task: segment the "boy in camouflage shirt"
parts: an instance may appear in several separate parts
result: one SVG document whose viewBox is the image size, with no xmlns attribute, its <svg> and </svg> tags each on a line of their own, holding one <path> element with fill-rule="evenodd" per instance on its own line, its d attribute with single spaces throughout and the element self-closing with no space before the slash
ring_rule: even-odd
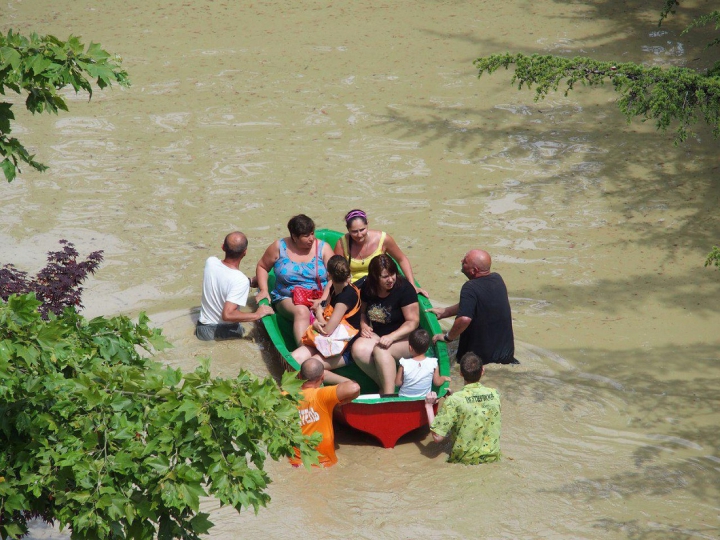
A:
<svg viewBox="0 0 720 540">
<path fill-rule="evenodd" d="M 485 370 L 481 358 L 470 352 L 464 355 L 460 361 L 461 373 L 466 383 L 463 389 L 446 398 L 431 426 L 433 438 L 436 443 L 442 442 L 449 437 L 454 437 L 454 442 L 448 461 L 454 463 L 475 464 L 493 462 L 500 460 L 500 447 L 499 443 L 501 428 L 500 401 L 498 391 L 484 386 L 479 382 Z"/>
</svg>

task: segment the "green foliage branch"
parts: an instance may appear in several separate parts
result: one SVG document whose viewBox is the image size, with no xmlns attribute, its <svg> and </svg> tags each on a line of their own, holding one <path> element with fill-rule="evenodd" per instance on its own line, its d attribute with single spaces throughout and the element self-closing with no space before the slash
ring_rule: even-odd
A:
<svg viewBox="0 0 720 540">
<path fill-rule="evenodd" d="M 114 82 L 122 86 L 129 86 L 128 74 L 120 68 L 120 58 L 109 54 L 98 44 L 92 43 L 86 48 L 77 36 L 70 36 L 65 42 L 51 35 L 39 36 L 35 33 L 27 37 L 9 30 L 7 35 L 0 34 L 0 94 L 5 95 L 10 91 L 21 95 L 26 94 L 25 106 L 32 113 L 67 111 L 67 104 L 58 91 L 70 85 L 76 92 L 85 91 L 92 97 L 92 81 L 102 90 Z M 8 182 L 12 181 L 20 170 L 20 164 L 24 163 L 39 171 L 44 171 L 47 167 L 38 162 L 18 139 L 11 137 L 12 123 L 15 119 L 10 102 L 4 101 L 0 104 L 0 166 Z"/>
<path fill-rule="evenodd" d="M 480 78 L 484 73 L 491 74 L 503 67 L 507 69 L 513 64 L 515 70 L 511 82 L 521 89 L 525 86 L 529 89 L 535 86 L 535 101 L 545 98 L 549 92 L 558 90 L 563 82 L 565 96 L 578 85 L 595 87 L 610 83 L 615 91 L 621 96 L 618 102 L 619 108 L 629 122 L 637 116 L 643 121 L 654 120 L 657 128 L 664 132 L 671 124 L 677 124 L 675 143 L 684 142 L 692 132 L 690 128 L 701 119 L 709 125 L 715 138 L 720 137 L 720 60 L 703 73 L 688 68 L 647 66 L 629 62 L 604 62 L 585 57 L 567 58 L 549 55 L 529 55 L 505 53 L 478 58 L 474 62 Z M 720 11 L 713 11 L 696 19 L 684 30 L 683 34 L 697 27 L 715 22 L 715 30 L 720 29 Z M 660 23 L 679 6 L 679 0 L 666 0 L 661 13 Z M 707 48 L 720 43 L 720 37 L 708 43 Z"/>
<path fill-rule="evenodd" d="M 509 69 L 512 64 L 515 68 L 510 84 L 517 84 L 518 89 L 535 87 L 535 101 L 543 99 L 551 92 L 557 91 L 563 83 L 565 96 L 578 85 L 596 87 L 609 83 L 620 96 L 617 105 L 629 123 L 634 118 L 654 121 L 658 130 L 663 131 L 676 124 L 675 144 L 685 141 L 692 132 L 691 127 L 702 119 L 711 128 L 714 139 L 720 138 L 720 59 L 703 73 L 688 68 L 647 66 L 629 62 L 604 62 L 585 57 L 567 58 L 549 55 L 530 55 L 506 53 L 477 58 L 474 62 L 480 78 L 484 73 L 491 74 L 502 68 Z M 682 33 L 686 34 L 695 28 L 714 24 L 715 31 L 720 30 L 720 11 L 715 10 L 694 19 Z M 660 14 L 659 25 L 680 6 L 680 0 L 665 0 Z M 707 258 L 705 266 L 716 265 L 720 270 L 720 253 L 716 246 Z M 706 44 L 706 49 L 720 44 L 720 36 Z"/>
<path fill-rule="evenodd" d="M 720 271 L 720 249 L 718 246 L 714 246 L 712 251 L 709 253 L 705 263 L 705 267 L 714 265 Z"/>
<path fill-rule="evenodd" d="M 17 538 L 26 533 L 28 519 L 41 518 L 70 529 L 73 539 L 105 539 L 198 538 L 213 526 L 199 507 L 202 496 L 213 495 L 224 505 L 257 510 L 270 501 L 266 489 L 270 480 L 263 466 L 267 457 L 277 459 L 292 455 L 298 447 L 306 464 L 317 463 L 317 454 L 309 448 L 319 441 L 302 437 L 298 421 L 297 396 L 301 382 L 288 373 L 283 380 L 284 394 L 270 377 L 261 380 L 242 370 L 235 379 L 211 378 L 207 360 L 189 374 L 152 360 L 147 353 L 168 346 L 159 329 L 151 329 L 144 313 L 135 324 L 126 317 L 85 319 L 70 307 L 44 321 L 38 310 L 40 303 L 33 294 L 12 295 L 0 305 L 0 538 Z"/>
<path fill-rule="evenodd" d="M 688 128 L 701 118 L 710 126 L 714 137 L 720 137 L 720 77 L 703 75 L 689 69 L 676 67 L 664 68 L 643 66 L 633 63 L 604 62 L 582 57 L 576 57 L 571 59 L 548 55 L 499 54 L 475 60 L 480 76 L 484 73 L 492 74 L 501 67 L 508 68 L 512 63 L 515 67 L 512 83 L 517 83 L 518 89 L 535 87 L 535 100 L 544 99 L 550 91 L 557 91 L 561 83 L 565 84 L 564 95 L 568 94 L 578 84 L 586 86 L 602 86 L 608 81 L 621 96 L 618 102 L 619 108 L 629 122 L 635 117 L 642 117 L 643 121 L 654 120 L 658 129 L 665 130 L 675 121 L 679 126 L 676 132 L 676 142 L 683 142 L 691 132 Z"/>
</svg>

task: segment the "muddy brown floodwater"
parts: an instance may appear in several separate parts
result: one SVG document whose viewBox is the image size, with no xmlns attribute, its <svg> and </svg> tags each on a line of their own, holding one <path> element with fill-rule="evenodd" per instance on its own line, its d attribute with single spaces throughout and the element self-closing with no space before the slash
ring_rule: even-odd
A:
<svg viewBox="0 0 720 540">
<path fill-rule="evenodd" d="M 460 259 L 473 246 L 489 250 L 511 294 L 520 367 L 488 367 L 485 383 L 501 390 L 503 408 L 502 463 L 479 467 L 450 466 L 425 431 L 406 437 L 389 451 L 353 433 L 340 432 L 339 465 L 327 471 L 292 470 L 283 462 L 270 464 L 272 503 L 256 515 L 204 504 L 216 525 L 211 538 L 580 538 L 626 539 L 717 538 L 720 534 L 720 331 L 720 273 L 703 267 L 704 255 L 720 240 L 718 144 L 705 129 L 681 147 L 643 123 L 624 123 L 608 90 L 581 90 L 535 103 L 531 92 L 515 90 L 505 72 L 478 80 L 471 61 L 478 56 L 507 51 L 586 55 L 661 65 L 708 65 L 708 54 L 681 34 L 686 15 L 656 27 L 662 2 L 564 1 L 223 2 L 218 0 L 96 2 L 61 0 L 39 2 L 7 1 L 2 9 L 2 30 L 81 36 L 121 55 L 134 86 L 70 98 L 70 113 L 30 117 L 16 106 L 17 132 L 50 169 L 0 186 L 0 260 L 35 272 L 60 237 L 73 241 L 83 254 L 103 248 L 106 260 L 84 294 L 87 315 L 148 312 L 176 345 L 161 359 L 191 370 L 200 356 L 211 356 L 216 373 L 231 377 L 242 367 L 262 376 L 276 371 L 263 335 L 238 343 L 201 344 L 192 335 L 205 257 L 219 254 L 223 234 L 237 228 L 248 234 L 251 246 L 244 267 L 249 272 L 267 245 L 285 232 L 286 219 L 302 210 L 321 227 L 342 228 L 342 217 L 352 206 L 367 209 L 373 226 L 389 231 L 410 256 L 417 276 L 437 305 L 455 302 L 461 284 Z M 35 538 L 59 534 L 38 527 Z M 453 367 L 453 387 L 460 387 L 460 373 Z"/>
</svg>

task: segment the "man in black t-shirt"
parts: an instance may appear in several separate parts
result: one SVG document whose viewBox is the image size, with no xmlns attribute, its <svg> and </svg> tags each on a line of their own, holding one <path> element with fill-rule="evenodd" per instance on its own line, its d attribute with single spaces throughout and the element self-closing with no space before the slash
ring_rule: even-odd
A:
<svg viewBox="0 0 720 540">
<path fill-rule="evenodd" d="M 430 310 L 440 319 L 452 316 L 456 318 L 450 330 L 444 334 L 438 334 L 433 337 L 434 343 L 439 340 L 450 341 L 460 338 L 457 354 L 458 360 L 467 352 L 473 352 L 481 358 L 484 364 L 491 363 L 514 364 L 520 363 L 514 358 L 514 339 L 511 312 L 506 286 L 501 276 L 490 271 L 492 257 L 484 250 L 470 250 L 462 260 L 462 273 L 470 280 L 462 286 L 459 303 L 445 308 L 434 308 Z"/>
</svg>

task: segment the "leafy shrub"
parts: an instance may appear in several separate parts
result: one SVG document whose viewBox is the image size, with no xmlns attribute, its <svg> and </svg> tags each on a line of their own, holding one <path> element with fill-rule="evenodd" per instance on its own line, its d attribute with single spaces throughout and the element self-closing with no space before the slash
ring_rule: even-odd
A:
<svg viewBox="0 0 720 540">
<path fill-rule="evenodd" d="M 7 264 L 0 268 L 0 298 L 7 301 L 11 294 L 22 294 L 34 292 L 40 302 L 39 309 L 44 318 L 51 312 L 59 316 L 66 307 L 81 308 L 82 283 L 90 274 L 94 274 L 103 259 L 102 251 L 92 252 L 85 261 L 78 262 L 78 253 L 73 243 L 61 239 L 59 243 L 64 246 L 60 251 L 48 252 L 47 264 L 34 278 L 28 278 L 27 273 L 19 270 L 12 264 Z"/>
<path fill-rule="evenodd" d="M 207 514 L 199 512 L 199 499 L 208 494 L 237 509 L 253 508 L 256 512 L 270 500 L 265 490 L 270 480 L 264 469 L 265 459 L 292 455 L 296 446 L 309 464 L 317 454 L 307 445 L 319 440 L 304 438 L 299 427 L 296 398 L 301 382 L 288 373 L 283 380 L 284 394 L 270 377 L 261 380 L 243 370 L 235 379 L 210 378 L 208 360 L 187 374 L 152 360 L 140 350 L 162 349 L 167 345 L 160 330 L 148 328 L 148 318 L 142 313 L 136 325 L 125 316 L 87 320 L 70 308 L 43 319 L 38 310 L 40 303 L 32 292 L 0 302 L 0 537 L 16 538 L 27 532 L 27 520 L 39 517 L 71 529 L 73 539 L 105 539 L 198 538 L 212 527 Z"/>
</svg>

